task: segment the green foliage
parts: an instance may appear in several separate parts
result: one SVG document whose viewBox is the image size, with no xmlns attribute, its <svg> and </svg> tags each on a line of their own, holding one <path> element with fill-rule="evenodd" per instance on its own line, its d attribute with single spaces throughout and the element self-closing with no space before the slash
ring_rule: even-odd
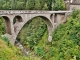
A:
<svg viewBox="0 0 80 60">
<path fill-rule="evenodd" d="M 53 8 L 51 9 L 56 10 L 65 10 L 66 8 L 65 7 L 64 0 L 53 0 L 53 4 L 52 2 Z"/>
<path fill-rule="evenodd" d="M 18 49 L 11 45 L 7 37 L 5 37 L 5 36 L 1 38 L 3 40 L 0 40 L 0 60 L 15 60 L 13 59 L 18 60 L 80 60 L 80 50 L 79 52 L 80 48 L 80 12 L 79 10 L 75 11 L 75 9 L 69 18 L 68 18 L 66 23 L 65 24 L 61 24 L 56 30 L 53 34 L 53 39 L 52 43 L 48 43 L 47 39 L 48 35 L 46 29 L 46 25 L 40 17 L 35 18 L 31 20 L 26 24 L 25 25 L 21 31 L 17 39 L 23 44 L 25 48 L 31 51 L 30 54 L 31 52 L 31 54 L 27 56 L 27 58 L 23 56 L 22 52 Z M 0 0 L 0 9 L 21 9 L 34 10 L 32 9 L 41 10 L 64 10 L 65 8 L 64 1 L 62 0 L 42 0 L 44 1 L 38 0 L 26 0 L 28 1 L 24 0 L 23 1 L 21 0 Z M 3 18 L 0 18 L 0 35 L 3 35 L 5 33 L 4 22 Z M 52 9 L 52 5 L 53 3 L 54 7 Z M 1 41 L 4 40 L 5 42 Z"/>
<path fill-rule="evenodd" d="M 35 9 L 37 10 L 41 10 L 40 0 L 36 0 L 35 3 Z"/>
<path fill-rule="evenodd" d="M 20 10 L 18 9 L 23 10 L 64 10 L 65 8 L 64 0 L 0 0 L 0 10 L 7 10 L 5 9 L 10 10 Z M 51 6 L 54 5 L 53 7 Z"/>
<path fill-rule="evenodd" d="M 32 51 L 30 56 L 28 57 L 33 57 L 32 53 L 33 54 L 35 54 L 33 55 L 41 60 L 80 60 L 80 50 L 79 52 L 80 48 L 80 41 L 79 43 L 80 39 L 80 22 L 79 24 L 80 20 L 80 11 L 74 11 L 69 18 L 68 18 L 66 23 L 65 24 L 61 24 L 56 30 L 53 34 L 53 39 L 52 43 L 48 43 L 47 37 L 48 37 L 47 31 L 45 32 L 46 29 L 43 29 L 46 27 L 44 23 L 43 22 L 42 23 L 40 19 L 39 21 L 36 20 L 40 18 L 36 18 L 32 20 L 26 25 L 22 28 L 26 27 L 25 29 L 21 31 L 19 36 L 20 39 L 21 37 L 21 41 L 22 43 L 25 47 L 26 48 L 28 49 L 29 47 L 33 48 L 30 50 Z M 34 25 L 36 24 L 39 25 L 39 26 Z M 29 32 L 24 32 L 24 31 L 28 31 Z M 37 39 L 40 38 L 41 38 L 42 36 L 42 39 Z M 25 33 L 27 33 L 27 37 L 26 35 Z M 22 36 L 20 36 L 21 35 L 22 33 Z M 34 22 L 35 24 L 33 24 Z M 43 33 L 44 32 L 46 33 Z"/>
<path fill-rule="evenodd" d="M 39 40 L 40 40 L 44 33 L 46 29 L 46 25 L 40 17 L 36 17 L 38 18 L 35 18 L 30 21 L 26 24 L 25 25 L 21 31 L 17 39 L 18 40 L 20 40 L 23 45 L 26 46 L 30 47 L 30 49 L 33 49 L 35 45 L 37 45 Z"/>
<path fill-rule="evenodd" d="M 38 56 L 42 56 L 42 58 L 45 54 L 45 50 L 41 47 L 37 47 L 36 49 L 35 47 L 35 54 Z"/>
<path fill-rule="evenodd" d="M 26 5 L 26 9 L 30 10 L 34 10 L 35 4 L 35 0 L 27 0 Z"/>
<path fill-rule="evenodd" d="M 48 7 L 46 2 L 43 7 L 43 10 L 48 10 Z"/>
<path fill-rule="evenodd" d="M 5 26 L 3 18 L 1 16 L 0 21 L 0 35 L 4 34 L 5 32 Z"/>
<path fill-rule="evenodd" d="M 80 16 L 79 15 L 80 11 L 78 10 L 74 10 L 72 14 L 70 15 L 74 18 L 79 18 Z"/>
<path fill-rule="evenodd" d="M 1 39 L 5 41 L 8 46 L 9 46 L 10 43 L 8 37 L 4 35 L 3 36 L 2 34 Z"/>
<path fill-rule="evenodd" d="M 2 59 L 3 60 L 7 59 L 7 60 L 11 59 L 9 60 L 14 60 L 14 58 L 17 60 L 21 60 L 19 59 L 24 60 L 80 60 L 80 50 L 79 52 L 80 48 L 80 11 L 78 10 L 79 11 L 74 11 L 69 18 L 68 18 L 66 23 L 65 24 L 61 24 L 56 30 L 53 34 L 53 39 L 52 43 L 48 43 L 48 39 L 47 41 L 48 35 L 46 29 L 46 25 L 42 20 L 40 17 L 35 18 L 31 20 L 26 24 L 25 25 L 21 31 L 17 39 L 20 40 L 20 41 L 24 46 L 26 49 L 30 50 L 30 54 L 26 57 L 28 58 L 26 58 L 22 55 L 20 50 L 17 49 L 11 45 L 7 44 L 9 45 L 6 45 L 6 47 L 2 45 L 5 45 L 5 43 L 0 43 L 0 58 L 1 56 L 0 60 Z M 2 39 L 8 41 L 6 37 L 5 37 Z M 11 58 L 12 56 L 13 58 Z M 6 58 L 3 58 L 4 57 Z"/>
<path fill-rule="evenodd" d="M 25 8 L 23 6 L 24 2 L 18 1 L 16 3 L 16 9 L 19 10 L 23 10 Z"/>
<path fill-rule="evenodd" d="M 22 52 L 17 48 L 13 46 L 12 47 L 8 47 L 5 42 L 0 39 L 0 60 L 27 60 L 27 58 L 23 56 Z"/>
<path fill-rule="evenodd" d="M 79 48 L 80 42 L 79 43 L 80 39 L 80 22 L 79 24 L 80 20 L 79 17 L 80 19 L 80 11 L 79 10 L 77 11 L 73 11 L 73 13 L 71 15 L 68 19 L 66 23 L 59 26 L 55 32 L 53 34 L 54 41 L 52 42 L 53 46 L 57 47 L 58 51 L 58 54 L 60 54 L 60 52 L 63 52 L 63 56 L 61 57 L 64 57 L 64 60 L 66 59 L 67 60 L 73 59 L 78 60 L 80 59 L 78 55 L 80 55 L 79 51 L 80 47 Z M 53 42 L 57 42 L 58 44 L 57 46 L 56 43 Z M 61 58 L 60 56 L 59 59 Z"/>
</svg>

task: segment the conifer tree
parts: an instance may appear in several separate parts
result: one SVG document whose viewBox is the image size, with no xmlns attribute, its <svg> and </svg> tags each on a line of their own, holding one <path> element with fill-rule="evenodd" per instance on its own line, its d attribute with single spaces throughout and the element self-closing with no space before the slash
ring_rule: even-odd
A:
<svg viewBox="0 0 80 60">
<path fill-rule="evenodd" d="M 35 9 L 37 10 L 41 10 L 40 0 L 36 0 L 35 3 Z"/>
<path fill-rule="evenodd" d="M 27 0 L 27 5 L 29 6 L 29 10 L 33 10 L 35 6 L 35 0 Z"/>
<path fill-rule="evenodd" d="M 47 2 L 46 4 L 45 2 L 43 9 L 44 10 L 48 10 Z"/>
<path fill-rule="evenodd" d="M 12 9 L 15 9 L 15 0 L 12 0 Z"/>
</svg>

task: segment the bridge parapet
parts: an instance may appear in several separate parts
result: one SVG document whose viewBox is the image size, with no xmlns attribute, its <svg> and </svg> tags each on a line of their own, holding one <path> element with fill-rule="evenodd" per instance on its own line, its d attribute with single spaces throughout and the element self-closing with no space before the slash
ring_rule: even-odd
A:
<svg viewBox="0 0 80 60">
<path fill-rule="evenodd" d="M 0 15 L 9 14 L 46 14 L 59 13 L 71 13 L 73 11 L 46 11 L 34 10 L 0 10 Z"/>
</svg>

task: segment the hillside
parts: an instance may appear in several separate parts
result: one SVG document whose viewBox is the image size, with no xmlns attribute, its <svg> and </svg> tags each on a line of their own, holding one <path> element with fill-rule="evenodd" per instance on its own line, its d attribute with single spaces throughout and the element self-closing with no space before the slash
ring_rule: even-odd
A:
<svg viewBox="0 0 80 60">
<path fill-rule="evenodd" d="M 20 32 L 16 40 L 23 45 L 24 49 L 26 49 L 27 52 L 28 50 L 28 54 L 29 55 L 25 56 L 24 55 L 20 48 L 16 46 L 16 43 L 14 46 L 10 43 L 8 38 L 4 36 L 5 32 L 6 32 L 5 29 L 6 29 L 5 26 L 5 21 L 1 16 L 0 19 L 0 60 L 80 60 L 80 10 L 74 10 L 70 16 L 68 17 L 66 22 L 57 27 L 57 28 L 53 33 L 53 39 L 51 43 L 47 41 L 48 37 L 47 24 L 45 22 L 42 18 L 38 17 L 36 17 L 32 19 L 26 23 Z M 44 11 L 48 10 L 51 11 L 66 10 L 66 6 L 64 2 L 64 0 L 0 0 L 0 10 L 46 10 Z M 15 22 L 16 18 L 14 18 L 13 22 Z"/>
<path fill-rule="evenodd" d="M 18 37 L 19 38 L 21 43 L 23 44 L 26 49 L 30 51 L 30 57 L 33 58 L 34 56 L 40 59 L 41 60 L 80 60 L 80 50 L 79 52 L 80 48 L 80 12 L 78 9 L 77 11 L 73 11 L 73 12 L 69 18 L 68 18 L 66 23 L 60 25 L 53 33 L 53 40 L 50 44 L 47 39 L 48 37 L 47 29 L 46 28 L 46 24 L 42 24 L 42 22 L 45 22 L 41 20 L 43 19 L 38 18 L 34 18 L 31 22 L 31 23 L 28 24 L 24 26 L 24 27 L 20 33 Z M 40 23 L 40 20 L 42 21 L 40 25 L 39 27 L 33 27 L 37 25 L 33 23 L 35 22 Z M 30 34 L 28 36 L 24 34 L 26 33 Z M 36 58 L 35 60 L 37 60 Z M 41 34 L 43 35 L 40 35 Z"/>
<path fill-rule="evenodd" d="M 24 56 L 23 55 L 19 48 L 17 48 L 11 45 L 12 44 L 7 45 L 6 42 L 1 39 L 0 40 L 0 60 L 26 60 L 28 59 Z"/>
</svg>

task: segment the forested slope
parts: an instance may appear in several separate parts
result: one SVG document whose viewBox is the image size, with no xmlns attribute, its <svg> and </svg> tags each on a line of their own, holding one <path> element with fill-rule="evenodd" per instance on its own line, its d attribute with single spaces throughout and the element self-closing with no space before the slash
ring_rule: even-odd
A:
<svg viewBox="0 0 80 60">
<path fill-rule="evenodd" d="M 0 60 L 26 60 L 28 59 L 24 56 L 23 55 L 19 48 L 17 48 L 10 44 L 8 44 L 4 41 L 1 39 L 0 40 Z"/>
<path fill-rule="evenodd" d="M 65 8 L 64 0 L 0 0 L 0 10 L 64 10 Z"/>
<path fill-rule="evenodd" d="M 66 23 L 60 25 L 53 33 L 53 40 L 50 44 L 47 39 L 48 38 L 47 27 L 46 29 L 46 24 L 42 23 L 40 23 L 41 18 L 40 20 L 32 19 L 35 20 L 30 22 L 32 23 L 28 23 L 30 24 L 24 26 L 24 30 L 23 28 L 18 37 L 19 38 L 21 42 L 27 50 L 31 51 L 30 54 L 32 55 L 30 55 L 33 59 L 33 55 L 34 56 L 40 59 L 41 60 L 80 60 L 80 50 L 79 52 L 80 48 L 80 12 L 79 10 L 77 11 L 73 11 L 73 12 L 69 18 L 68 18 Z M 40 24 L 39 28 L 38 26 L 37 28 L 33 22 L 36 22 Z M 40 40 L 39 37 L 36 36 L 40 36 Z M 30 29 L 29 31 L 27 30 Z M 29 34 L 28 36 L 26 35 Z M 26 26 L 28 27 L 25 27 Z M 25 34 L 26 33 L 28 34 Z M 39 33 L 41 34 L 38 34 Z"/>
</svg>

